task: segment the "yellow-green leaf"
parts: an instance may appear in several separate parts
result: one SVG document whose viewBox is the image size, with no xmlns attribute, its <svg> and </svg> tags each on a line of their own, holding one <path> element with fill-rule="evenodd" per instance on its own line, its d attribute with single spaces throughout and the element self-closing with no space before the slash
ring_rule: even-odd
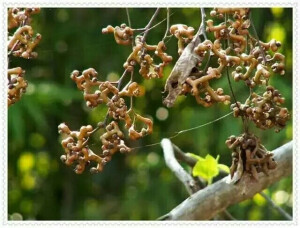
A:
<svg viewBox="0 0 300 228">
<path fill-rule="evenodd" d="M 206 155 L 205 159 L 199 159 L 193 169 L 193 175 L 196 176 L 200 176 L 206 180 L 210 182 L 211 182 L 211 179 L 219 174 L 218 164 L 217 160 L 210 155 Z"/>
</svg>

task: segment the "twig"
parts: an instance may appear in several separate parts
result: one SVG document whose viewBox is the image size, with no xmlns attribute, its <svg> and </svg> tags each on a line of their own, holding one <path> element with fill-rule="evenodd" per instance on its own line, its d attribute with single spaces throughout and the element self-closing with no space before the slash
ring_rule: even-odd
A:
<svg viewBox="0 0 300 228">
<path fill-rule="evenodd" d="M 196 165 L 197 161 L 196 159 L 187 155 L 177 146 L 174 144 L 172 144 L 173 148 L 174 148 L 175 156 L 178 159 L 184 162 L 190 166 L 190 167 L 194 167 Z"/>
<path fill-rule="evenodd" d="M 149 31 L 155 28 L 161 24 L 168 19 L 166 18 L 164 18 L 164 19 L 154 25 L 148 29 Z M 145 32 L 146 28 L 138 28 L 133 30 L 135 31 L 133 32 L 137 32 L 141 31 L 141 33 L 139 35 L 143 34 Z M 171 15 L 170 13 L 170 17 L 175 13 L 174 11 Z"/>
<path fill-rule="evenodd" d="M 125 70 L 120 78 L 119 78 L 117 86 L 118 90 L 122 89 L 121 88 L 122 82 L 125 76 L 126 76 L 127 70 Z"/>
<path fill-rule="evenodd" d="M 96 128 L 94 128 L 94 129 L 90 134 L 86 140 L 82 145 L 82 147 L 85 147 L 88 143 L 90 139 L 91 136 L 96 132 L 101 129 L 106 127 L 107 123 L 108 113 L 107 113 L 104 121 L 102 122 L 100 122 L 98 123 Z"/>
<path fill-rule="evenodd" d="M 131 27 L 131 22 L 128 8 L 126 8 L 126 11 L 128 23 L 129 27 Z"/>
<path fill-rule="evenodd" d="M 174 144 L 172 144 L 174 151 L 176 159 L 181 161 L 185 163 L 191 167 L 192 168 L 196 165 L 197 161 L 198 160 L 194 158 L 187 155 L 186 154 L 186 153 L 182 151 L 179 147 Z M 198 177 L 193 177 L 193 178 L 197 184 L 200 188 L 201 189 L 205 188 L 206 186 L 205 182 L 202 178 Z"/>
<path fill-rule="evenodd" d="M 208 52 L 208 58 L 205 66 L 203 72 L 206 73 L 208 69 L 211 58 L 211 54 L 212 53 Z"/>
<path fill-rule="evenodd" d="M 202 26 L 202 35 L 204 36 L 205 40 L 207 40 L 206 29 L 205 22 L 206 14 L 204 8 L 201 8 L 201 22 L 200 29 Z"/>
<path fill-rule="evenodd" d="M 228 31 L 227 34 L 227 47 L 230 47 L 230 41 Z M 228 17 L 227 13 L 225 13 L 225 24 L 227 28 Z"/>
<path fill-rule="evenodd" d="M 11 49 L 9 53 L 8 54 L 8 58 L 10 56 L 16 47 L 19 43 L 19 40 L 17 40 L 17 41 Z"/>
<path fill-rule="evenodd" d="M 264 62 L 264 66 L 267 62 L 266 58 L 265 53 L 260 43 L 260 41 L 255 27 L 251 16 L 251 11 L 249 17 L 251 25 L 251 26 L 253 29 L 254 34 L 255 38 L 258 43 L 259 48 L 261 53 L 262 53 L 263 60 Z"/>
<path fill-rule="evenodd" d="M 129 110 L 133 110 L 133 96 L 131 96 L 130 99 L 130 106 Z M 131 75 L 130 81 L 132 82 L 133 80 L 134 70 L 133 72 L 132 70 Z"/>
<path fill-rule="evenodd" d="M 234 93 L 230 78 L 229 74 L 229 70 L 227 65 L 226 70 L 227 78 L 228 82 L 231 92 L 232 95 L 234 99 L 234 101 L 238 109 L 239 108 L 241 111 L 241 108 L 239 104 L 238 105 L 237 100 Z M 244 129 L 245 132 L 248 133 L 248 128 L 247 121 L 243 115 L 241 117 Z"/>
<path fill-rule="evenodd" d="M 223 212 L 229 220 L 235 220 L 237 219 L 233 216 L 232 215 L 226 208 Z"/>
<path fill-rule="evenodd" d="M 259 194 L 266 199 L 267 202 L 275 209 L 285 218 L 288 220 L 292 220 L 292 216 L 289 214 L 279 206 L 275 204 L 271 198 L 263 192 L 260 192 Z"/>
<path fill-rule="evenodd" d="M 104 124 L 104 126 L 106 126 L 108 122 L 109 116 L 108 110 L 107 113 L 103 122 Z"/>
<path fill-rule="evenodd" d="M 234 101 L 238 108 L 240 108 L 237 102 L 237 100 L 234 93 L 230 78 L 229 73 L 229 69 L 227 65 L 226 70 L 227 78 L 228 82 L 231 92 L 232 95 L 234 99 Z"/>
<path fill-rule="evenodd" d="M 126 13 L 127 15 L 128 25 L 131 29 L 132 28 L 131 23 L 130 16 L 128 8 L 126 8 Z M 132 39 L 132 49 L 134 46 L 134 39 Z"/>
<path fill-rule="evenodd" d="M 171 9 L 167 8 L 167 24 L 165 34 L 162 40 L 164 41 L 167 36 L 167 35 L 169 31 L 169 26 L 170 14 L 170 10 Z"/>
<path fill-rule="evenodd" d="M 147 35 L 149 31 L 149 29 L 151 26 L 153 22 L 157 16 L 160 10 L 160 8 L 157 8 L 155 12 L 147 25 L 146 25 L 144 34 L 142 38 L 142 42 L 145 42 Z"/>
<path fill-rule="evenodd" d="M 201 20 L 200 25 L 197 32 L 195 36 L 198 37 L 202 35 L 203 35 L 206 40 L 207 38 L 206 33 L 205 18 L 206 16 L 204 8 L 200 8 Z"/>
<path fill-rule="evenodd" d="M 195 192 L 199 190 L 199 186 L 196 185 L 195 180 L 190 176 L 192 175 L 188 174 L 178 162 L 175 157 L 173 148 L 172 144 L 170 140 L 165 138 L 161 141 L 161 145 L 163 149 L 164 156 L 166 164 L 175 175 L 183 184 L 190 195 Z"/>
</svg>

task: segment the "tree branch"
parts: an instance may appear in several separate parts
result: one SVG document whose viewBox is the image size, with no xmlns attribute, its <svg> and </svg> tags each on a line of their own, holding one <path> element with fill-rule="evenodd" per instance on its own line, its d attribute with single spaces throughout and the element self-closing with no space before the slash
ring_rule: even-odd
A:
<svg viewBox="0 0 300 228">
<path fill-rule="evenodd" d="M 182 161 L 189 165 L 190 167 L 194 167 L 196 165 L 197 161 L 196 159 L 187 155 L 177 146 L 174 144 L 172 144 L 173 148 L 174 148 L 175 156 L 177 159 Z"/>
<path fill-rule="evenodd" d="M 163 139 L 161 142 L 161 147 L 162 145 L 165 160 L 166 164 L 179 180 L 183 183 L 187 190 L 189 194 L 191 194 L 199 190 L 199 186 L 194 182 L 196 181 L 190 176 L 192 175 L 188 174 L 178 162 L 175 157 L 173 147 L 171 141 L 168 139 Z"/>
<path fill-rule="evenodd" d="M 169 23 L 170 19 L 170 10 L 171 9 L 167 8 L 167 24 L 165 34 L 162 40 L 164 41 L 167 36 L 167 33 L 168 35 L 170 24 L 169 26 L 170 21 Z"/>
<path fill-rule="evenodd" d="M 146 25 L 144 34 L 142 38 L 142 42 L 145 42 L 147 34 L 148 34 L 149 30 L 149 29 L 151 26 L 153 22 L 157 16 L 160 10 L 160 8 L 157 8 L 155 12 L 147 25 Z"/>
<path fill-rule="evenodd" d="M 202 11 L 200 11 L 201 13 L 201 22 L 200 29 L 202 26 L 202 34 L 204 37 L 206 41 L 207 39 L 206 31 L 205 20 L 206 16 L 204 8 L 199 9 Z"/>
<path fill-rule="evenodd" d="M 270 185 L 291 174 L 292 172 L 292 164 L 293 160 L 292 156 L 292 141 L 278 148 L 273 151 L 275 160 L 278 164 L 276 169 L 270 171 L 268 176 L 262 173 L 259 174 L 259 180 L 254 182 L 249 175 L 244 175 L 238 183 L 237 185 L 229 182 L 230 178 L 229 174 L 228 176 L 202 190 L 197 192 L 188 198 L 166 215 L 164 217 L 165 220 L 207 220 L 213 218 L 218 213 L 224 210 L 229 206 L 243 201 L 252 197 Z M 167 146 L 172 149 L 171 144 Z"/>
</svg>

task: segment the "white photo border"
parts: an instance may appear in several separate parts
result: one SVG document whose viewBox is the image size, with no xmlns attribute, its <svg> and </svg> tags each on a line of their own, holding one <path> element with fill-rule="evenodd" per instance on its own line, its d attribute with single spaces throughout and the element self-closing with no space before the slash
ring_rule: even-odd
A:
<svg viewBox="0 0 300 228">
<path fill-rule="evenodd" d="M 0 125 L 0 169 L 2 173 L 0 180 L 1 189 L 0 193 L 1 197 L 0 202 L 1 207 L 0 216 L 0 227 L 35 227 L 39 226 L 54 227 L 60 226 L 64 227 L 101 226 L 108 227 L 131 226 L 146 227 L 161 226 L 165 227 L 184 226 L 272 226 L 296 227 L 299 226 L 299 185 L 297 181 L 299 177 L 299 159 L 298 155 L 299 131 L 299 126 L 300 86 L 299 82 L 300 64 L 299 58 L 300 44 L 300 37 L 299 28 L 300 16 L 299 4 L 297 0 L 278 1 L 276 0 L 248 0 L 244 2 L 240 1 L 228 0 L 216 1 L 218 0 L 201 0 L 197 1 L 191 0 L 158 0 L 154 1 L 134 0 L 118 0 L 106 1 L 88 0 L 84 1 L 56 0 L 47 1 L 39 0 L 17 0 L 11 1 L 5 0 L 0 3 L 1 17 L 2 22 L 0 27 L 2 36 L 1 49 L 2 47 L 2 61 L 0 61 L 2 72 L 1 80 L 4 81 L 0 85 L 0 108 L 1 112 Z M 70 7 L 74 8 L 89 7 L 87 8 L 96 7 L 102 8 L 115 7 L 134 7 L 136 8 L 147 7 L 214 7 L 288 7 L 293 8 L 293 156 L 293 221 L 8 221 L 8 186 L 8 176 L 7 172 L 8 158 L 7 141 L 8 143 L 7 128 L 7 88 L 6 84 L 7 58 L 7 49 L 6 45 L 7 39 L 7 7 L 32 7 L 63 8 Z"/>
</svg>

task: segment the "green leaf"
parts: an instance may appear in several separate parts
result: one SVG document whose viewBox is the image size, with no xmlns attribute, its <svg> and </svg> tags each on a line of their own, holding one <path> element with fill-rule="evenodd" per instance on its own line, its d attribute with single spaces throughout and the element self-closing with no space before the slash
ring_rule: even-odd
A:
<svg viewBox="0 0 300 228">
<path fill-rule="evenodd" d="M 210 154 L 206 155 L 205 159 L 199 159 L 196 164 L 193 168 L 193 176 L 200 176 L 206 180 L 209 182 L 207 183 L 211 183 L 213 177 L 217 176 L 219 173 L 218 164 L 217 159 L 213 158 Z"/>
<path fill-rule="evenodd" d="M 219 170 L 222 170 L 226 172 L 227 173 L 231 172 L 230 171 L 229 167 L 223 164 L 218 164 L 219 158 L 220 158 L 219 154 L 216 158 L 213 157 L 209 154 L 207 154 L 205 158 L 203 158 L 194 154 L 190 153 L 188 153 L 188 156 L 190 156 L 198 160 L 196 164 L 193 168 L 192 172 L 193 176 L 199 176 L 206 180 L 209 183 L 207 184 L 211 184 L 214 177 L 218 175 L 219 174 Z"/>
<path fill-rule="evenodd" d="M 218 164 L 218 168 L 221 170 L 222 170 L 227 173 L 231 172 L 230 171 L 230 168 L 226 165 L 222 164 Z"/>
</svg>

